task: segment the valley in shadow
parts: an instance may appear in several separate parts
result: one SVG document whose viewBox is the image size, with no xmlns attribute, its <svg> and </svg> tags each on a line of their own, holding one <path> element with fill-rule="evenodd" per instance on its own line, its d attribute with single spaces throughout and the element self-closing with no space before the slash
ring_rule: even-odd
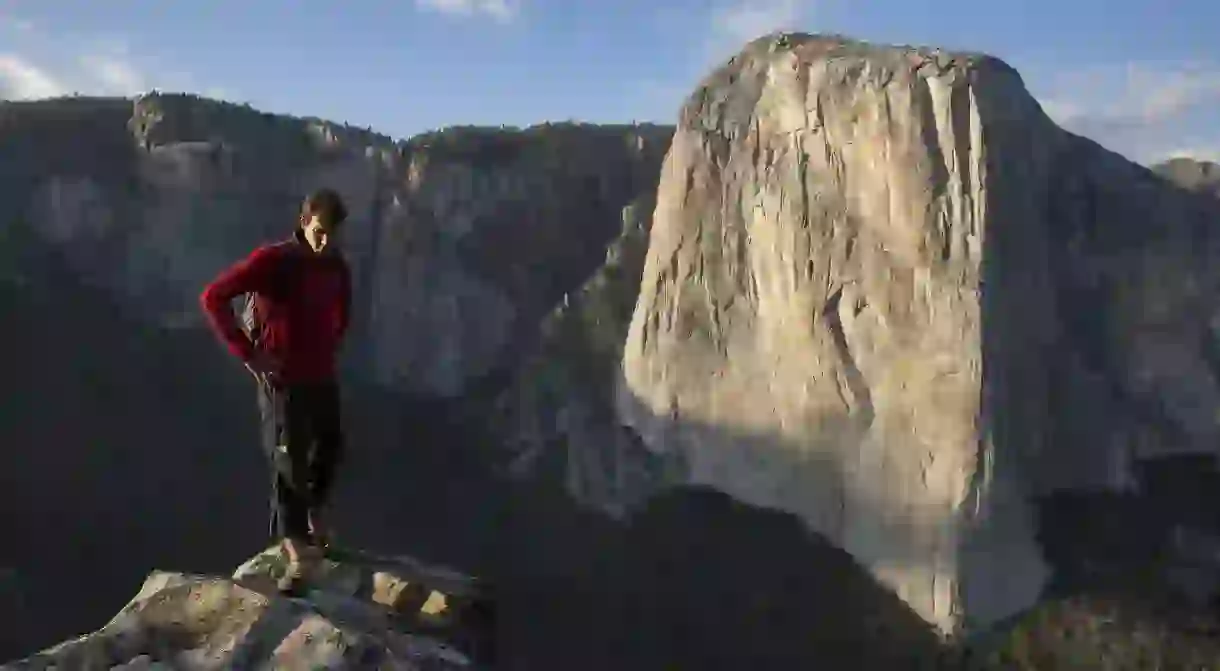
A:
<svg viewBox="0 0 1220 671">
<path fill-rule="evenodd" d="M 553 482 L 503 480 L 488 467 L 496 440 L 457 405 L 347 383 L 344 400 L 350 447 L 336 495 L 336 521 L 343 544 L 381 553 L 408 553 L 486 577 L 496 588 L 498 669 L 802 668 L 836 659 L 836 668 L 893 668 L 940 652 L 937 636 L 895 596 L 880 586 L 846 554 L 808 531 L 795 516 L 742 505 L 723 494 L 696 488 L 677 488 L 657 496 L 626 521 L 616 521 L 573 500 Z M 54 254 L 31 243 L 19 246 L 25 259 L 0 287 L 0 304 L 8 325 L 0 337 L 0 354 L 7 379 L 0 418 L 0 520 L 9 534 L 0 561 L 17 575 L 18 593 L 1 599 L 0 657 L 9 660 L 101 626 L 128 600 L 151 569 L 226 574 L 266 544 L 266 472 L 258 446 L 253 388 L 241 370 L 202 329 L 156 330 L 126 315 L 99 290 L 56 270 Z"/>
</svg>

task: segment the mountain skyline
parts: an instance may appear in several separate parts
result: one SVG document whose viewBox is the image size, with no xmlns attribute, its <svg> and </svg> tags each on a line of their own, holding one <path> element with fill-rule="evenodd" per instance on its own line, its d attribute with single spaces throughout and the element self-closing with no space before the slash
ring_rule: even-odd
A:
<svg viewBox="0 0 1220 671">
<path fill-rule="evenodd" d="M 148 90 L 187 91 L 280 113 L 322 117 L 404 138 L 443 126 L 467 124 L 525 126 L 546 121 L 674 123 L 682 100 L 708 71 L 757 36 L 776 30 L 836 33 L 874 42 L 915 44 L 990 53 L 1014 65 L 1050 115 L 1061 124 L 1139 162 L 1151 163 L 1178 155 L 1220 161 L 1220 50 L 1212 38 L 1220 19 L 1220 7 L 1198 0 L 1158 6 L 1146 0 L 1084 0 L 1068 4 L 1040 0 L 984 7 L 961 0 L 926 2 L 819 0 L 673 0 L 669 3 L 536 0 L 414 0 L 397 4 L 358 0 L 338 5 L 311 2 L 292 8 L 263 5 L 241 6 L 229 0 L 164 4 L 141 0 L 118 0 L 104 5 L 83 0 L 0 0 L 0 98 L 25 99 L 71 94 L 128 96 Z"/>
</svg>

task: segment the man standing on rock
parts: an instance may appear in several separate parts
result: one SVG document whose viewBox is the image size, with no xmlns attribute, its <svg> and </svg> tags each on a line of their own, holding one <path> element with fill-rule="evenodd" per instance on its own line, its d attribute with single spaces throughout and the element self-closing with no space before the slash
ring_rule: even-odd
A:
<svg viewBox="0 0 1220 671">
<path fill-rule="evenodd" d="M 316 559 L 329 538 L 322 518 L 343 444 L 336 370 L 337 353 L 350 321 L 351 279 L 349 267 L 338 249 L 336 237 L 348 214 L 339 193 L 324 188 L 309 195 L 302 204 L 296 230 L 290 239 L 260 247 L 222 273 L 203 290 L 200 303 L 212 327 L 233 355 L 242 361 L 258 382 L 263 443 L 272 471 L 271 514 L 272 535 L 281 542 L 290 562 L 280 589 L 293 590 L 303 575 L 303 561 Z M 237 321 L 229 301 L 242 294 L 247 295 L 242 325 Z"/>
</svg>

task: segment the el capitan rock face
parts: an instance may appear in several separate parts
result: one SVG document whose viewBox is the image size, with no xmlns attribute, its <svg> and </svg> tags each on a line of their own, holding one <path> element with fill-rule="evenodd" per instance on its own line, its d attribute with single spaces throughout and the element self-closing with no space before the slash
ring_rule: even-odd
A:
<svg viewBox="0 0 1220 671">
<path fill-rule="evenodd" d="M 1013 69 L 994 58 L 795 34 L 758 39 L 704 81 L 687 102 L 663 169 L 643 281 L 624 352 L 617 409 L 650 449 L 674 464 L 680 479 L 716 487 L 750 503 L 789 510 L 848 550 L 926 618 L 947 631 L 996 621 L 1036 601 L 1049 573 L 1035 539 L 1036 503 L 1057 490 L 1132 488 L 1132 464 L 1142 458 L 1215 451 L 1220 392 L 1210 358 L 1217 287 L 1215 209 L 1098 145 L 1059 129 L 1047 118 Z"/>
</svg>

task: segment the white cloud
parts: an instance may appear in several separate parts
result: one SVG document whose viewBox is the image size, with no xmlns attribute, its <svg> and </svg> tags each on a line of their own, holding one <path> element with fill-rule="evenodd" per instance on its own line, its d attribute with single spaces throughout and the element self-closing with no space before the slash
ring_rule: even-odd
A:
<svg viewBox="0 0 1220 671">
<path fill-rule="evenodd" d="M 1220 146 L 1220 63 L 1132 63 L 1123 65 L 1092 68 L 1052 75 L 1045 81 L 1044 94 L 1039 96 L 1046 113 L 1067 129 L 1095 140 L 1136 160 L 1152 162 L 1164 159 L 1181 146 Z"/>
<path fill-rule="evenodd" d="M 416 7 L 420 9 L 454 16 L 471 17 L 482 15 L 488 16 L 497 21 L 505 23 L 510 21 L 516 17 L 520 10 L 520 0 L 415 0 Z"/>
<path fill-rule="evenodd" d="M 78 61 L 82 71 L 93 84 L 93 88 L 104 94 L 124 96 L 136 94 L 147 90 L 146 79 L 142 73 L 138 72 L 134 64 L 118 56 L 107 54 L 91 54 L 79 57 Z"/>
<path fill-rule="evenodd" d="M 1146 64 L 1130 64 L 1119 70 L 1094 69 L 1060 77 L 1053 86 L 1060 90 L 1044 102 L 1047 111 L 1061 123 L 1071 123 L 1083 120 L 1097 121 L 1154 123 L 1174 117 L 1198 105 L 1220 101 L 1220 66 L 1185 64 L 1173 66 L 1157 66 Z"/>
<path fill-rule="evenodd" d="M 0 53 L 0 99 L 37 99 L 74 94 L 129 97 L 155 88 L 168 91 L 204 91 L 207 96 L 225 92 L 224 98 L 232 100 L 235 96 L 214 87 L 197 87 L 190 76 L 160 67 L 150 68 L 149 64 L 161 65 L 160 61 L 134 53 L 123 40 L 93 36 L 58 34 L 17 18 L 0 14 L 0 34 L 7 34 L 6 51 Z"/>
<path fill-rule="evenodd" d="M 36 31 L 36 26 L 32 21 L 19 17 L 12 13 L 9 7 L 0 6 L 0 29 L 8 30 L 18 33 L 30 34 Z"/>
<path fill-rule="evenodd" d="M 68 90 L 66 86 L 49 73 L 15 54 L 0 54 L 0 98 L 15 100 L 23 100 L 53 97 L 65 94 Z"/>
<path fill-rule="evenodd" d="M 121 53 L 100 51 L 79 54 L 74 60 L 66 62 L 58 58 L 39 59 L 31 54 L 21 53 L 0 54 L 0 97 L 11 99 L 38 99 L 72 94 L 114 96 L 131 96 L 148 90 L 150 78 L 139 70 L 134 61 Z"/>
<path fill-rule="evenodd" d="M 808 25 L 812 19 L 815 3 L 811 0 L 727 0 L 713 8 L 704 38 L 699 66 L 701 71 L 716 67 L 741 50 L 749 42 L 766 34 L 779 31 L 794 31 Z"/>
<path fill-rule="evenodd" d="M 764 34 L 775 31 L 793 29 L 800 19 L 808 12 L 810 3 L 799 0 L 737 0 L 732 4 L 723 6 L 714 11 L 712 18 L 712 29 L 716 39 L 735 44 L 735 50 L 741 48 L 746 43 Z"/>
<path fill-rule="evenodd" d="M 744 48 L 748 42 L 771 32 L 803 30 L 808 32 L 817 4 L 811 0 L 718 0 L 707 13 L 695 19 L 675 8 L 660 8 L 655 14 L 659 30 L 677 34 L 687 43 L 686 57 L 666 68 L 664 77 L 645 76 L 635 81 L 634 93 L 637 118 L 673 124 L 684 100 L 705 76 Z M 689 30 L 693 20 L 696 29 Z"/>
<path fill-rule="evenodd" d="M 1220 69 L 1215 71 L 1179 73 L 1159 86 L 1145 87 L 1151 89 L 1149 96 L 1140 110 L 1144 118 L 1153 120 L 1173 116 L 1195 105 L 1220 102 Z"/>
<path fill-rule="evenodd" d="M 1164 158 L 1188 158 L 1201 161 L 1205 161 L 1220 164 L 1220 144 L 1212 147 L 1202 147 L 1173 149 L 1164 153 Z"/>
<path fill-rule="evenodd" d="M 237 100 L 235 94 L 224 88 L 212 87 L 205 89 L 202 93 L 204 96 L 218 100 L 231 101 Z"/>
</svg>

